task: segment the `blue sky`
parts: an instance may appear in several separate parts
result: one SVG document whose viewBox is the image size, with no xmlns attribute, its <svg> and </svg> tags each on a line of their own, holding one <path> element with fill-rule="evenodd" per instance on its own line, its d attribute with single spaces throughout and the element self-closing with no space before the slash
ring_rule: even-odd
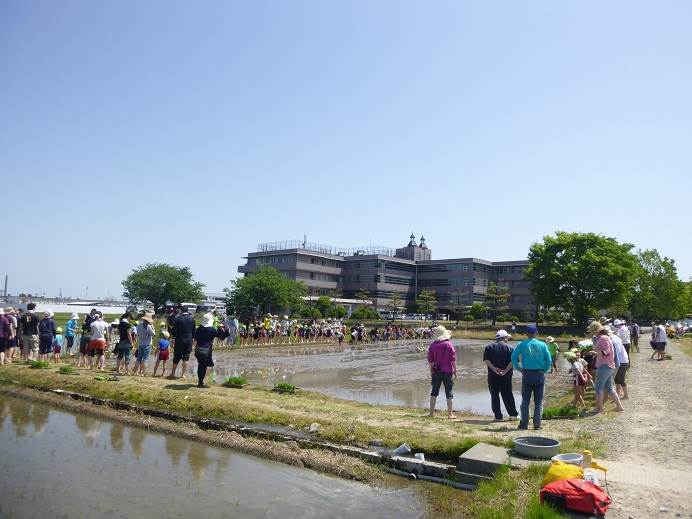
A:
<svg viewBox="0 0 692 519">
<path fill-rule="evenodd" d="M 0 259 L 0 274 L 10 274 L 10 290 L 82 296 L 88 284 L 90 296 L 121 295 L 120 282 L 134 266 L 153 260 L 188 266 L 210 291 L 219 291 L 235 277 L 242 257 L 260 242 L 307 237 L 312 241 L 343 246 L 373 245 L 404 246 L 410 233 L 424 234 L 435 258 L 474 256 L 490 260 L 525 259 L 530 244 L 557 230 L 599 232 L 676 259 L 683 280 L 692 275 L 689 198 L 692 163 L 692 33 L 689 29 L 692 9 L 690 2 L 452 2 L 362 1 L 219 2 L 125 1 L 114 2 L 5 0 L 0 3 L 0 159 L 6 239 Z"/>
</svg>

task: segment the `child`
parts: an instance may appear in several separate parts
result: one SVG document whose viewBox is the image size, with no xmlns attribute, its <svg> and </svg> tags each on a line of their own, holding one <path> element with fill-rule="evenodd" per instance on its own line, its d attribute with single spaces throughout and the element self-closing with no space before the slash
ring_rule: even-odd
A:
<svg viewBox="0 0 692 519">
<path fill-rule="evenodd" d="M 162 330 L 160 335 L 160 339 L 158 343 L 158 353 L 152 377 L 156 377 L 157 372 L 158 368 L 160 362 L 162 362 L 162 378 L 165 374 L 165 369 L 167 361 L 169 358 L 169 351 L 170 343 L 168 339 L 170 335 L 168 331 Z"/>
<path fill-rule="evenodd" d="M 60 356 L 64 341 L 64 336 L 62 335 L 63 331 L 62 327 L 58 327 L 56 330 L 56 335 L 53 342 L 54 362 L 58 365 L 60 362 Z"/>
<path fill-rule="evenodd" d="M 590 377 L 580 360 L 578 351 L 569 350 L 564 356 L 570 363 L 570 368 L 569 372 L 573 375 L 574 397 L 573 403 L 574 407 L 581 405 L 585 405 L 585 388 Z"/>
</svg>

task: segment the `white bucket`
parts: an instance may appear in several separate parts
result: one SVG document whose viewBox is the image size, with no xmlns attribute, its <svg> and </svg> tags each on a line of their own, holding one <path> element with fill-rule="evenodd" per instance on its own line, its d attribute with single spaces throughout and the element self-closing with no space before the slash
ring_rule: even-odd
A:
<svg viewBox="0 0 692 519">
<path fill-rule="evenodd" d="M 555 462 L 556 461 L 560 461 L 564 463 L 575 465 L 581 467 L 583 460 L 583 455 L 579 453 L 564 453 L 562 454 L 558 454 L 552 457 L 551 461 Z"/>
</svg>

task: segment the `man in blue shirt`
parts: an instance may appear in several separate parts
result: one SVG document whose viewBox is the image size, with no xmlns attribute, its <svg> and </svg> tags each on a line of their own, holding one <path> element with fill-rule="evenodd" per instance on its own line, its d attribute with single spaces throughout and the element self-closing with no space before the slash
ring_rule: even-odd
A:
<svg viewBox="0 0 692 519">
<path fill-rule="evenodd" d="M 545 373 L 549 372 L 552 366 L 550 353 L 546 344 L 536 338 L 538 330 L 535 325 L 529 324 L 526 328 L 528 339 L 519 343 L 512 353 L 511 359 L 514 368 L 522 373 L 522 400 L 520 408 L 521 418 L 518 429 L 528 430 L 529 408 L 532 393 L 534 400 L 534 411 L 533 420 L 534 430 L 541 429 L 541 423 L 545 378 Z"/>
</svg>

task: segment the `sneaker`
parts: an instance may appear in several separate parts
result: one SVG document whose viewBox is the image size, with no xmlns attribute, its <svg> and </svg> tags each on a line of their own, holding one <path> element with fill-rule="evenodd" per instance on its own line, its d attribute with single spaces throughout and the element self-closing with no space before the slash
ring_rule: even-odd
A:
<svg viewBox="0 0 692 519">
<path fill-rule="evenodd" d="M 524 425 L 521 425 L 521 424 L 516 428 L 519 430 L 528 430 L 528 426 Z"/>
<path fill-rule="evenodd" d="M 541 425 L 534 425 L 533 429 L 536 430 L 540 430 L 542 429 Z"/>
<path fill-rule="evenodd" d="M 513 420 L 511 421 L 517 420 L 519 419 L 518 415 L 510 415 L 509 420 Z"/>
</svg>

